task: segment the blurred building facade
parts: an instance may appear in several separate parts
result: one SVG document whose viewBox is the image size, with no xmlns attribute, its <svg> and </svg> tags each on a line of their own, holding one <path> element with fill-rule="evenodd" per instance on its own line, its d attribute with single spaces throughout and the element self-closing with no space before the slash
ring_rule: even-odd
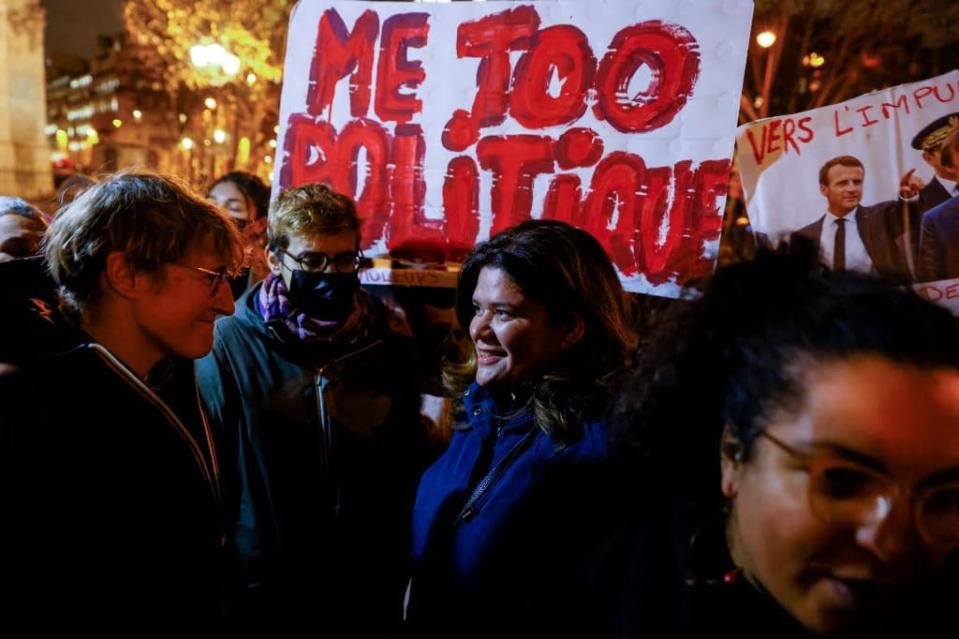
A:
<svg viewBox="0 0 959 639">
<path fill-rule="evenodd" d="M 93 174 L 131 167 L 146 168 L 166 172 L 171 170 L 178 137 L 178 128 L 170 98 L 158 80 L 143 72 L 123 35 L 99 37 L 95 54 L 90 61 L 79 61 L 66 56 L 49 55 L 47 59 L 47 121 L 46 132 L 50 157 L 57 169 L 58 176 L 78 171 Z"/>
<path fill-rule="evenodd" d="M 44 74 L 44 37 L 45 13 L 37 0 L 0 0 L 0 194 L 10 194 L 32 199 L 48 194 L 52 191 L 50 156 L 44 136 L 45 91 Z"/>
</svg>

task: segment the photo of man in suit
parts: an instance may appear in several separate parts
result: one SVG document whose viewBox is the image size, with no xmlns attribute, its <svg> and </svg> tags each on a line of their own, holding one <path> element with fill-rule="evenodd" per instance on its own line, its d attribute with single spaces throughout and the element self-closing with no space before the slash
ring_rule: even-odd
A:
<svg viewBox="0 0 959 639">
<path fill-rule="evenodd" d="M 923 281 L 919 271 L 919 243 L 921 223 L 925 213 L 959 193 L 956 181 L 959 177 L 949 161 L 949 153 L 944 142 L 950 131 L 950 122 L 959 118 L 959 113 L 954 113 L 936 119 L 925 126 L 911 139 L 911 148 L 921 152 L 923 159 L 933 171 L 932 177 L 928 183 L 915 174 L 916 170 L 912 168 L 903 175 L 900 181 L 899 196 L 900 208 L 905 231 L 905 240 L 911 243 L 912 265 L 919 281 Z"/>
<path fill-rule="evenodd" d="M 917 219 L 921 219 L 922 214 L 954 196 L 959 194 L 958 176 L 950 156 L 950 152 L 945 142 L 959 122 L 959 111 L 939 118 L 927 125 L 914 136 L 911 142 L 911 148 L 922 151 L 922 159 L 933 169 L 934 175 L 927 184 L 911 170 L 903 177 L 900 194 L 905 199 L 916 209 Z"/>
<path fill-rule="evenodd" d="M 918 277 L 918 281 L 934 281 L 959 278 L 959 194 L 928 210 L 922 218 L 920 239 Z M 959 167 L 959 113 L 951 117 L 950 127 L 942 143 L 941 158 L 944 169 L 956 172 Z"/>
<path fill-rule="evenodd" d="M 887 202 L 871 206 L 861 206 L 865 170 L 861 161 L 855 157 L 846 155 L 832 158 L 822 166 L 819 172 L 820 193 L 826 198 L 826 212 L 814 222 L 792 233 L 789 242 L 805 241 L 818 245 L 822 262 L 836 271 L 852 270 L 864 272 L 876 272 L 884 277 L 900 281 L 912 279 L 906 257 L 895 241 L 903 234 L 895 202 Z"/>
</svg>

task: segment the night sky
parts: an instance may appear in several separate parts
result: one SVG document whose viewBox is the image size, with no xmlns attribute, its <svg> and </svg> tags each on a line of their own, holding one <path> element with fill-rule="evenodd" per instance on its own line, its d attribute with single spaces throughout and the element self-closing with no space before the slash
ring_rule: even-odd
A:
<svg viewBox="0 0 959 639">
<path fill-rule="evenodd" d="M 65 52 L 89 58 L 93 54 L 97 36 L 113 34 L 122 29 L 121 11 L 124 0 L 41 0 L 42 6 L 47 10 L 45 40 L 47 52 Z"/>
</svg>

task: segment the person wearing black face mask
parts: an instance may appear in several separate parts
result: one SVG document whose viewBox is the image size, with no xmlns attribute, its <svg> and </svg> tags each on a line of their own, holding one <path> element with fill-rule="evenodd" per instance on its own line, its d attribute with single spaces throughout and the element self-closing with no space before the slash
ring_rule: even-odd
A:
<svg viewBox="0 0 959 639">
<path fill-rule="evenodd" d="M 359 286 L 358 276 L 355 270 L 359 255 L 353 251 L 345 251 L 332 258 L 322 253 L 297 258 L 285 253 L 288 258 L 298 264 L 299 268 L 292 271 L 289 285 L 290 296 L 303 310 L 309 316 L 335 321 L 344 319 L 353 309 Z M 326 272 L 331 264 L 335 272 Z"/>
<path fill-rule="evenodd" d="M 229 540 L 239 561 L 233 613 L 240 624 L 285 620 L 293 628 L 320 618 L 359 635 L 392 636 L 398 623 L 407 576 L 407 557 L 412 501 L 419 475 L 429 460 L 425 432 L 419 413 L 421 375 L 410 340 L 390 330 L 386 309 L 359 286 L 360 226 L 353 202 L 325 186 L 312 184 L 288 190 L 272 206 L 266 257 L 271 273 L 238 300 L 236 314 L 217 320 L 215 350 L 197 365 L 201 394 L 235 461 L 223 474 L 232 476 L 233 530 Z"/>
</svg>

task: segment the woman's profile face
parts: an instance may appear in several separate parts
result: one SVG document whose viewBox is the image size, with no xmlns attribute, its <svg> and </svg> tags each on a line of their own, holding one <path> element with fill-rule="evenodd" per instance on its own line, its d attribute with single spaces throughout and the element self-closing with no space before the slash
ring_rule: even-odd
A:
<svg viewBox="0 0 959 639">
<path fill-rule="evenodd" d="M 541 374 L 558 358 L 561 352 L 579 339 L 575 328 L 554 323 L 544 305 L 527 297 L 511 277 L 501 268 L 482 267 L 472 297 L 475 312 L 469 326 L 470 335 L 475 347 L 477 363 L 476 382 L 482 386 L 498 386 L 512 388 Z"/>
<path fill-rule="evenodd" d="M 239 223 L 241 227 L 255 218 L 257 213 L 254 206 L 236 184 L 228 180 L 216 184 L 208 193 L 208 199 L 228 214 L 234 221 Z"/>
<path fill-rule="evenodd" d="M 803 393 L 791 407 L 773 413 L 743 461 L 723 456 L 722 490 L 733 503 L 726 533 L 732 557 L 748 579 L 759 583 L 785 609 L 813 632 L 826 633 L 875 622 L 893 611 L 907 593 L 959 547 L 956 525 L 959 500 L 959 374 L 955 370 L 922 368 L 871 355 L 833 361 L 811 360 L 801 366 L 800 385 Z"/>
</svg>

